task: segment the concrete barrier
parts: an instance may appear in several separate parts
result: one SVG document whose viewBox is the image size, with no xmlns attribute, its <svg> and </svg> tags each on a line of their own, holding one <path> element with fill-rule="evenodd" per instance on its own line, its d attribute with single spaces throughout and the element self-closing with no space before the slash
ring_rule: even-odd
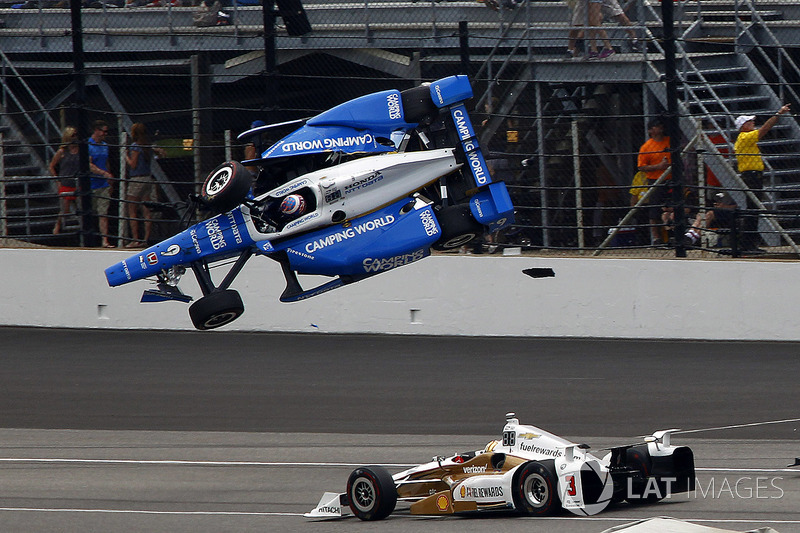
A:
<svg viewBox="0 0 800 533">
<path fill-rule="evenodd" d="M 450 335 L 546 336 L 670 339 L 800 340 L 796 317 L 800 286 L 796 281 L 799 266 L 793 262 L 672 260 L 469 256 L 434 256 L 300 303 L 282 304 L 277 300 L 285 285 L 278 264 L 265 258 L 252 258 L 233 285 L 242 295 L 246 309 L 244 316 L 221 330 Z M 130 255 L 129 251 L 106 250 L 1 249 L 0 254 L 0 324 L 78 328 L 131 328 L 193 330 L 185 303 L 139 304 L 141 292 L 152 285 L 146 280 L 115 288 L 108 287 L 103 273 L 104 268 Z M 557 274 L 554 278 L 533 279 L 523 274 L 522 269 L 551 266 Z M 198 299 L 201 294 L 190 272 L 181 281 L 182 290 Z M 328 278 L 302 278 L 308 288 Z M 227 266 L 212 273 L 220 281 Z"/>
</svg>

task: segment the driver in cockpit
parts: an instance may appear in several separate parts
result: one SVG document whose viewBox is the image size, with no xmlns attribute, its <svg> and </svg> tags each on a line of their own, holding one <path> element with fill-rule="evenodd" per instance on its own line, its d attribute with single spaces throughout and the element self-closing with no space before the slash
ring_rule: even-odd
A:
<svg viewBox="0 0 800 533">
<path fill-rule="evenodd" d="M 271 233 L 280 231 L 290 222 L 297 219 L 306 213 L 308 209 L 308 203 L 301 194 L 296 193 L 288 195 L 281 200 L 275 199 L 270 198 L 263 206 L 260 216 L 256 217 L 257 223 L 263 224 L 258 230 L 266 233 Z"/>
<path fill-rule="evenodd" d="M 279 210 L 282 218 L 287 222 L 300 217 L 306 212 L 307 204 L 303 196 L 299 194 L 290 194 L 283 199 L 280 205 Z"/>
</svg>

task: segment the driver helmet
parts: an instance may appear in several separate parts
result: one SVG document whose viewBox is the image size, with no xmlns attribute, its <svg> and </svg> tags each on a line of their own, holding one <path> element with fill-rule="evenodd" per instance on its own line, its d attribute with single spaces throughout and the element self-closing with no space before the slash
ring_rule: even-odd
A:
<svg viewBox="0 0 800 533">
<path fill-rule="evenodd" d="M 280 212 L 285 215 L 295 216 L 302 215 L 306 209 L 306 202 L 302 195 L 298 194 L 291 194 L 284 198 L 280 205 Z"/>
<path fill-rule="evenodd" d="M 493 452 L 496 447 L 501 444 L 501 441 L 497 440 L 493 440 L 488 443 L 484 449 L 484 452 Z"/>
</svg>

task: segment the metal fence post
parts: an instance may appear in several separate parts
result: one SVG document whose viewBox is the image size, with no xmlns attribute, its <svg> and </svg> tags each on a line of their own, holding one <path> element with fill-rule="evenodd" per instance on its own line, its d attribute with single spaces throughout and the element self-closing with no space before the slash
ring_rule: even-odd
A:
<svg viewBox="0 0 800 533">
<path fill-rule="evenodd" d="M 685 230 L 683 166 L 681 160 L 680 137 L 681 133 L 679 121 L 677 75 L 675 57 L 674 0 L 662 0 L 661 8 L 662 12 L 664 38 L 665 74 L 667 102 L 667 134 L 670 138 L 671 178 L 673 189 L 672 199 L 673 203 L 673 233 L 675 241 L 675 257 L 686 257 L 686 252 L 682 239 Z"/>
<path fill-rule="evenodd" d="M 128 134 L 124 129 L 122 118 L 118 117 L 117 124 L 119 135 L 120 144 L 119 151 L 119 181 L 118 194 L 119 198 L 118 207 L 118 224 L 117 247 L 123 247 L 123 242 L 126 234 L 129 234 L 129 221 L 125 214 L 126 206 L 128 180 L 126 178 L 126 174 L 127 168 L 125 155 L 128 144 Z"/>
<path fill-rule="evenodd" d="M 585 246 L 583 211 L 582 198 L 581 165 L 581 161 L 579 141 L 578 122 L 574 117 L 571 123 L 571 130 L 573 157 L 575 193 L 576 211 L 576 218 L 577 240 L 579 248 L 582 252 Z"/>
<path fill-rule="evenodd" d="M 545 158 L 544 141 L 543 106 L 542 101 L 541 86 L 541 82 L 535 82 L 537 135 L 538 139 L 538 162 L 540 193 L 540 209 L 542 232 L 542 240 L 544 248 L 550 246 L 548 201 L 547 200 Z"/>
<path fill-rule="evenodd" d="M 6 204 L 5 183 L 4 154 L 4 138 L 2 132 L 0 132 L 0 236 L 7 236 Z"/>
<path fill-rule="evenodd" d="M 459 22 L 459 39 L 460 53 L 461 73 L 465 75 L 469 75 L 470 59 L 469 40 L 468 21 L 463 20 Z"/>
<path fill-rule="evenodd" d="M 191 96 L 192 118 L 192 139 L 193 161 L 194 180 L 196 184 L 196 192 L 199 192 L 200 182 L 202 182 L 200 144 L 200 113 L 199 58 L 196 54 L 191 56 Z"/>
<path fill-rule="evenodd" d="M 78 136 L 80 140 L 79 151 L 78 192 L 79 205 L 80 233 L 79 244 L 83 247 L 89 246 L 95 239 L 93 228 L 90 170 L 88 148 L 88 139 L 91 134 L 89 130 L 88 117 L 86 110 L 85 70 L 81 11 L 82 7 L 80 0 L 70 0 L 72 35 L 74 82 L 75 86 L 75 104 Z"/>
</svg>

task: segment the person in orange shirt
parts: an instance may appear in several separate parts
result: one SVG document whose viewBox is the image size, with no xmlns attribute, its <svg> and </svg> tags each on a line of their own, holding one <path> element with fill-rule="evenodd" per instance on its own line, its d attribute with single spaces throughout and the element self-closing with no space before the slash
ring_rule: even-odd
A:
<svg viewBox="0 0 800 533">
<path fill-rule="evenodd" d="M 664 134 L 665 126 L 661 118 L 652 120 L 648 125 L 648 132 L 649 138 L 640 148 L 637 163 L 637 169 L 646 174 L 648 187 L 655 187 L 648 200 L 648 217 L 650 225 L 651 245 L 663 243 L 660 232 L 660 225 L 666 222 L 669 215 L 666 206 L 670 190 L 667 184 L 663 182 L 656 187 L 656 182 L 666 170 L 665 182 L 671 178 L 670 172 L 671 167 L 670 138 Z"/>
</svg>

